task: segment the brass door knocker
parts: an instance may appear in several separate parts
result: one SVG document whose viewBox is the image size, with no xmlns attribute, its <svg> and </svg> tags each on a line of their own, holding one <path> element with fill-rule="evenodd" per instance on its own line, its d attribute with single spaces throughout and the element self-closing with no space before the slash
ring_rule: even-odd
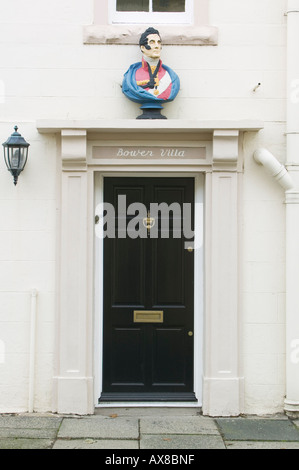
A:
<svg viewBox="0 0 299 470">
<path fill-rule="evenodd" d="M 148 230 L 148 234 L 149 234 L 151 229 L 154 227 L 155 223 L 155 219 L 156 218 L 150 217 L 150 211 L 148 211 L 147 217 L 143 219 L 143 223 L 144 227 Z"/>
</svg>

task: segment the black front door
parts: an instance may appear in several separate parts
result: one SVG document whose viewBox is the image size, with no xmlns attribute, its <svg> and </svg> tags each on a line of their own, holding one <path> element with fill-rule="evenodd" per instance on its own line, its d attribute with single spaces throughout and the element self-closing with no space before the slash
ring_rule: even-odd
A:
<svg viewBox="0 0 299 470">
<path fill-rule="evenodd" d="M 104 200 L 112 209 L 104 227 L 108 235 L 104 239 L 104 293 L 103 356 L 103 391 L 99 401 L 127 400 L 138 401 L 160 400 L 175 401 L 195 400 L 193 384 L 193 368 L 194 280 L 194 256 L 191 238 L 186 243 L 186 223 L 191 223 L 188 238 L 193 234 L 194 178 L 116 178 L 105 178 L 104 191 Z"/>
</svg>

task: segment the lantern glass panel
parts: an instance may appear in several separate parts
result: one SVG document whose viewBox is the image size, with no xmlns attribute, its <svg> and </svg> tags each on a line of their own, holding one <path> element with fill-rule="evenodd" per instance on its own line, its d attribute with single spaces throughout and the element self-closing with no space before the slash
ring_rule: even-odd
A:
<svg viewBox="0 0 299 470">
<path fill-rule="evenodd" d="M 12 148 L 11 163 L 11 168 L 14 169 L 18 169 L 22 170 L 24 168 L 25 156 L 25 149 L 23 148 Z"/>
</svg>

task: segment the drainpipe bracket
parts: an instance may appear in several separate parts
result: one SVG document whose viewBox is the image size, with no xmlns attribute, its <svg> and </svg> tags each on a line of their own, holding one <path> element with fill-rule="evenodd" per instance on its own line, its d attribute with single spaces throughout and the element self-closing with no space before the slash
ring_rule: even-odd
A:
<svg viewBox="0 0 299 470">
<path fill-rule="evenodd" d="M 285 203 L 287 204 L 299 204 L 299 190 L 294 189 L 290 189 L 285 192 L 286 200 L 285 198 Z"/>
</svg>

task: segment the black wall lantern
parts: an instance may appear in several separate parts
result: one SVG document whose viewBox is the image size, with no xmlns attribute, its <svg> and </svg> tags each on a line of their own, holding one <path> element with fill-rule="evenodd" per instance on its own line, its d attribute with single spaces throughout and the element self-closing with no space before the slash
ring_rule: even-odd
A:
<svg viewBox="0 0 299 470">
<path fill-rule="evenodd" d="M 15 185 L 17 184 L 18 178 L 20 174 L 24 169 L 27 161 L 29 144 L 25 140 L 18 131 L 18 127 L 15 125 L 15 131 L 7 140 L 3 145 L 4 149 L 4 157 L 6 165 L 8 169 L 13 176 Z"/>
</svg>

